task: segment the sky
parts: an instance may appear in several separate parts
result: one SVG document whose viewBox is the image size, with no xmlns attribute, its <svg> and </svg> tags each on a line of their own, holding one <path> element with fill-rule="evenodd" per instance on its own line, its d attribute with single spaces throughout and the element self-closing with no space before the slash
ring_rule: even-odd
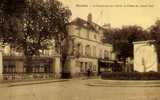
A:
<svg viewBox="0 0 160 100">
<path fill-rule="evenodd" d="M 62 2 L 65 7 L 69 7 L 70 11 L 71 9 L 72 15 L 71 20 L 76 19 L 74 18 L 78 17 L 82 18 L 86 20 L 87 18 L 88 13 L 92 13 L 93 19 L 94 22 L 100 25 L 107 24 L 111 24 L 111 27 L 119 27 L 119 28 L 125 25 L 138 25 L 144 27 L 142 28 L 147 28 L 153 24 L 154 24 L 157 19 L 160 19 L 160 0 L 58 0 Z"/>
</svg>

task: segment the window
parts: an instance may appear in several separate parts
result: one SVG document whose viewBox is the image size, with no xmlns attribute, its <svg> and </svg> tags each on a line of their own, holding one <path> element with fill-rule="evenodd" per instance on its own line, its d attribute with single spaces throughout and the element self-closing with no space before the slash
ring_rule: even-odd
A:
<svg viewBox="0 0 160 100">
<path fill-rule="evenodd" d="M 92 62 L 89 62 L 89 69 L 92 70 Z"/>
<path fill-rule="evenodd" d="M 84 62 L 80 62 L 80 72 L 84 72 L 83 63 Z"/>
<path fill-rule="evenodd" d="M 87 56 L 91 56 L 91 47 L 88 45 L 86 45 L 85 50 L 85 55 Z"/>
<path fill-rule="evenodd" d="M 93 71 L 96 71 L 96 65 L 93 65 Z"/>
<path fill-rule="evenodd" d="M 109 57 L 109 53 L 106 49 L 104 52 L 104 59 L 107 59 L 108 61 Z"/>
<path fill-rule="evenodd" d="M 85 63 L 85 71 L 87 71 L 88 67 L 88 63 L 86 61 Z"/>
<path fill-rule="evenodd" d="M 96 33 L 94 36 L 95 41 L 97 38 Z"/>
<path fill-rule="evenodd" d="M 99 58 L 103 58 L 103 55 L 102 52 L 103 54 L 102 50 L 99 50 Z"/>
<path fill-rule="evenodd" d="M 87 38 L 89 38 L 89 29 L 87 32 Z"/>
<path fill-rule="evenodd" d="M 77 46 L 78 51 L 77 49 L 77 51 L 79 56 L 83 54 L 83 48 L 82 44 L 79 43 Z"/>
<path fill-rule="evenodd" d="M 93 56 L 96 57 L 96 46 L 93 46 Z"/>
<path fill-rule="evenodd" d="M 36 68 L 34 66 L 32 69 L 33 73 L 37 72 L 36 71 Z"/>
<path fill-rule="evenodd" d="M 26 67 L 23 67 L 23 72 L 26 72 Z"/>
<path fill-rule="evenodd" d="M 44 67 L 42 65 L 40 68 L 40 72 L 44 72 Z"/>
<path fill-rule="evenodd" d="M 79 52 L 82 56 L 83 52 L 83 45 L 81 44 L 79 48 Z"/>
<path fill-rule="evenodd" d="M 39 66 L 35 66 L 35 72 L 38 73 L 39 71 Z M 34 68 L 34 67 L 33 66 L 33 68 Z M 32 70 L 32 72 L 33 72 L 33 71 Z"/>
<path fill-rule="evenodd" d="M 44 71 L 45 73 L 49 72 L 49 70 L 47 66 L 44 67 Z"/>
<path fill-rule="evenodd" d="M 15 65 L 7 65 L 9 66 L 4 66 L 3 73 L 15 73 L 16 72 L 16 68 Z"/>
</svg>

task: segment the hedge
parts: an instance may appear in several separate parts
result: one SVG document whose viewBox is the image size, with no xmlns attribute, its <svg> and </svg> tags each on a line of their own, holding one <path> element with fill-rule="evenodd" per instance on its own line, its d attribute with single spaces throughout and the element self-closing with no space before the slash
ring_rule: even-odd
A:
<svg viewBox="0 0 160 100">
<path fill-rule="evenodd" d="M 102 79 L 106 79 L 119 80 L 160 80 L 160 73 L 156 72 L 147 72 L 143 73 L 137 72 L 102 72 L 101 77 Z"/>
</svg>

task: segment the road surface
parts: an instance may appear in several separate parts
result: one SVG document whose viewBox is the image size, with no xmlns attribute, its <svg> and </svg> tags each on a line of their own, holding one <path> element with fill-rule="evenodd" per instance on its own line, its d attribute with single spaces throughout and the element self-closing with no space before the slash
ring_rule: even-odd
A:
<svg viewBox="0 0 160 100">
<path fill-rule="evenodd" d="M 73 79 L 71 80 L 53 81 L 49 82 L 39 83 L 38 82 L 33 84 L 34 83 L 12 83 L 0 84 L 0 100 L 160 100 L 160 81 L 122 81 L 112 80 L 92 79 Z"/>
</svg>

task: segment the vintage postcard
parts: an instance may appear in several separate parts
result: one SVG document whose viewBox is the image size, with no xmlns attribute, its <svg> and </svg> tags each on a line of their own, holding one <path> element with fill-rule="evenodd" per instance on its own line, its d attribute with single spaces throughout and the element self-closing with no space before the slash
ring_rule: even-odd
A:
<svg viewBox="0 0 160 100">
<path fill-rule="evenodd" d="M 0 0 L 0 100 L 160 100 L 160 22 L 160 0 Z"/>
</svg>

